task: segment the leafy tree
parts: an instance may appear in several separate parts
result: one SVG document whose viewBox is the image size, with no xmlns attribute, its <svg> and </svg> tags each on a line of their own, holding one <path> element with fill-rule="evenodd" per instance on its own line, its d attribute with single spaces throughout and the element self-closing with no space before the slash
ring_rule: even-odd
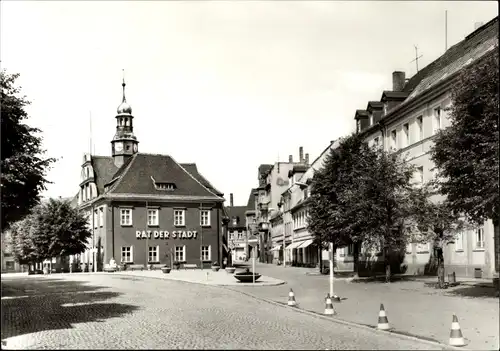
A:
<svg viewBox="0 0 500 351">
<path fill-rule="evenodd" d="M 81 253 L 86 249 L 87 243 L 92 234 L 87 226 L 87 220 L 84 216 L 71 206 L 68 201 L 50 199 L 48 202 L 37 205 L 32 210 L 24 219 L 12 225 L 12 243 L 14 256 L 19 263 L 33 263 L 38 262 L 55 257 L 67 256 Z"/>
<path fill-rule="evenodd" d="M 432 199 L 433 189 L 433 184 L 431 183 L 415 191 L 413 206 L 413 211 L 415 218 L 414 234 L 412 238 L 414 242 L 433 242 L 434 255 L 437 260 L 438 272 L 438 288 L 445 288 L 444 247 L 451 243 L 455 242 L 457 234 L 469 227 L 459 216 L 450 209 L 448 203 L 436 199 Z"/>
<path fill-rule="evenodd" d="M 1 159 L 0 163 L 1 173 L 1 223 L 3 228 L 20 219 L 30 211 L 39 201 L 40 192 L 45 189 L 45 185 L 50 182 L 45 178 L 45 173 L 54 160 L 53 158 L 43 158 L 42 138 L 36 135 L 41 130 L 28 126 L 24 122 L 28 117 L 25 108 L 29 103 L 24 96 L 18 96 L 21 89 L 15 86 L 15 81 L 20 74 L 8 74 L 4 69 L 0 74 L 1 96 Z"/>
<path fill-rule="evenodd" d="M 500 215 L 499 182 L 499 131 L 498 127 L 499 91 L 499 64 L 498 47 L 495 47 L 481 59 L 463 70 L 452 91 L 452 104 L 449 117 L 451 125 L 438 133 L 431 151 L 431 158 L 435 164 L 438 171 L 439 190 L 446 198 L 447 205 L 455 214 L 463 214 L 471 223 L 482 224 L 486 219 L 491 219 L 495 227 L 495 237 L 497 242 L 498 236 Z M 498 271 L 498 241 L 495 246 L 496 267 Z"/>
<path fill-rule="evenodd" d="M 366 178 L 366 168 L 370 161 L 374 157 L 373 153 L 358 134 L 354 134 L 340 140 L 338 147 L 330 150 L 321 168 L 315 172 L 311 185 L 311 198 L 309 206 L 308 229 L 314 234 L 314 242 L 318 247 L 325 248 L 326 244 L 333 244 L 334 249 L 354 243 L 355 247 L 355 265 L 357 266 L 358 251 L 357 247 L 361 240 L 362 228 L 367 225 L 364 218 L 358 214 L 359 207 L 355 198 L 359 192 L 360 180 Z"/>
<path fill-rule="evenodd" d="M 384 255 L 384 260 L 386 276 L 386 281 L 389 282 L 392 274 L 391 269 L 391 261 L 395 258 L 399 260 L 405 247 L 409 240 L 411 229 L 411 224 L 416 222 L 413 210 L 414 187 L 411 182 L 415 169 L 413 165 L 408 163 L 396 154 L 387 152 L 379 148 L 374 148 L 373 153 L 377 156 L 371 159 L 364 171 L 364 177 L 359 179 L 358 192 L 354 193 L 351 200 L 357 202 L 357 208 L 358 216 L 364 217 L 364 225 L 361 229 L 360 235 L 366 248 L 382 248 Z"/>
</svg>

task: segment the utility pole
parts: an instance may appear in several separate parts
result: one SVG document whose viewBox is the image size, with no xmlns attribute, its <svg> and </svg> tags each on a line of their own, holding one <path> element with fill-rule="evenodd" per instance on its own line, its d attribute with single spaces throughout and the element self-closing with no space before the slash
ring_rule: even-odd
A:
<svg viewBox="0 0 500 351">
<path fill-rule="evenodd" d="M 333 243 L 328 244 L 330 245 L 329 251 L 330 255 L 330 297 L 332 297 L 333 299 L 334 294 L 333 290 L 334 280 L 334 260 Z"/>
<path fill-rule="evenodd" d="M 419 70 L 418 65 L 418 59 L 422 57 L 423 55 L 418 56 L 418 48 L 415 44 L 414 46 L 415 50 L 415 59 L 411 61 L 410 60 L 410 64 L 412 62 L 416 62 L 416 68 L 417 74 Z"/>
</svg>

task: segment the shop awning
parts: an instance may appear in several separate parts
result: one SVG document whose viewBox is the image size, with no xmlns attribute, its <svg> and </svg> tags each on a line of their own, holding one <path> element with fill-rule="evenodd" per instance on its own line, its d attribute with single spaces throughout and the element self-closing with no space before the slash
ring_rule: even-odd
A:
<svg viewBox="0 0 500 351">
<path fill-rule="evenodd" d="M 296 249 L 299 245 L 303 243 L 303 241 L 299 241 L 301 242 L 294 242 L 286 247 L 287 250 L 292 249 Z"/>
<path fill-rule="evenodd" d="M 281 245 L 278 245 L 274 247 L 270 250 L 271 252 L 280 250 L 281 249 Z"/>
<path fill-rule="evenodd" d="M 309 246 L 313 243 L 313 240 L 312 239 L 308 239 L 301 243 L 302 244 L 298 247 L 296 248 L 305 248 Z"/>
</svg>

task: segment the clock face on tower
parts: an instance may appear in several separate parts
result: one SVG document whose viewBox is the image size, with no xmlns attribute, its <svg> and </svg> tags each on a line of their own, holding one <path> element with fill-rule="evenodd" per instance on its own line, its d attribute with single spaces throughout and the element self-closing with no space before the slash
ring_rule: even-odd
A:
<svg viewBox="0 0 500 351">
<path fill-rule="evenodd" d="M 116 143 L 115 144 L 115 152 L 121 152 L 123 149 L 123 143 L 119 142 L 118 142 Z"/>
<path fill-rule="evenodd" d="M 133 148 L 134 152 L 137 152 L 138 148 L 137 144 L 134 144 Z"/>
</svg>

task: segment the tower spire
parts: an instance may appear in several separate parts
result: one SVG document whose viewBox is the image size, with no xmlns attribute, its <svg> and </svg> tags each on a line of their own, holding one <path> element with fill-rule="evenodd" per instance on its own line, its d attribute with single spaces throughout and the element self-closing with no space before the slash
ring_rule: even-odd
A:
<svg viewBox="0 0 500 351">
<path fill-rule="evenodd" d="M 122 69 L 122 83 L 123 95 L 122 102 L 126 102 L 125 91 L 125 87 L 126 85 L 124 75 L 124 69 Z"/>
</svg>

